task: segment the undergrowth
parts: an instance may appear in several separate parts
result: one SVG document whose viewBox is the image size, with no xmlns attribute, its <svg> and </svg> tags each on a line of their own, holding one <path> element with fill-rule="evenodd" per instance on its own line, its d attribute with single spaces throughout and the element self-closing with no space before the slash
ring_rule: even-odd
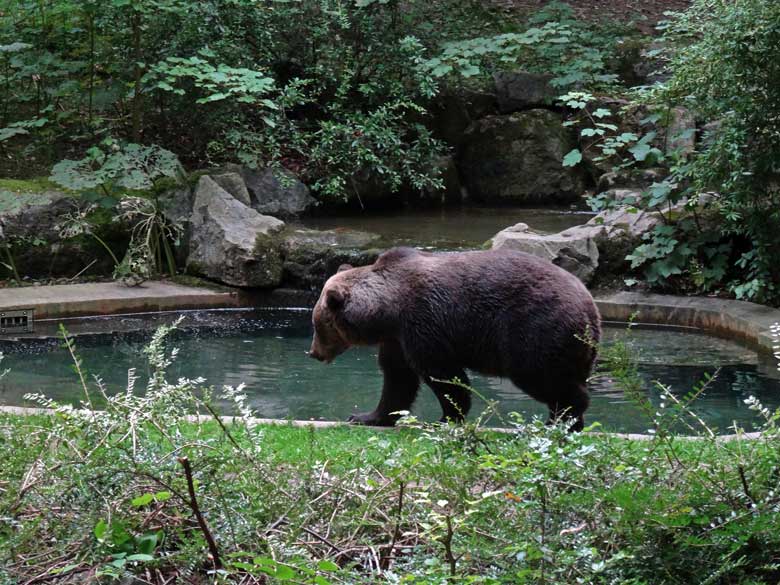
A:
<svg viewBox="0 0 780 585">
<path fill-rule="evenodd" d="M 169 380 L 165 372 L 177 353 L 165 348 L 166 327 L 157 332 L 146 352 L 152 373 L 146 389 L 135 389 L 136 373 L 129 371 L 127 388 L 114 395 L 75 358 L 76 370 L 84 385 L 83 409 L 55 403 L 43 396 L 29 396 L 40 405 L 52 408 L 51 415 L 0 417 L 0 583 L 315 583 L 501 583 L 742 584 L 777 583 L 780 578 L 780 414 L 751 403 L 763 425 L 760 438 L 748 438 L 737 428 L 733 440 L 720 440 L 692 415 L 688 398 L 646 412 L 656 432 L 645 441 L 589 432 L 570 434 L 564 428 L 515 418 L 510 433 L 499 433 L 480 426 L 495 408 L 488 402 L 482 417 L 459 426 L 422 424 L 410 417 L 400 430 L 383 432 L 353 426 L 321 429 L 253 424 L 243 387 L 211 389 L 203 379 Z M 641 402 L 631 355 L 619 348 L 605 352 L 601 363 Z M 218 394 L 231 400 L 239 415 L 223 418 L 210 403 Z M 695 438 L 679 438 L 667 429 L 686 419 Z M 99 412 L 85 410 L 98 400 L 107 406 Z M 77 356 L 75 345 L 65 336 L 66 346 Z"/>
</svg>

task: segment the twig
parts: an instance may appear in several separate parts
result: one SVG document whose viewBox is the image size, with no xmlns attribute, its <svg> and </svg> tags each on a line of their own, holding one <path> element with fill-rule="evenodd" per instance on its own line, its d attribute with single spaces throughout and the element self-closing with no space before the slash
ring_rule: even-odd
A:
<svg viewBox="0 0 780 585">
<path fill-rule="evenodd" d="M 756 504 L 755 500 L 750 491 L 746 478 L 743 466 L 740 463 L 737 467 L 738 473 L 742 484 L 743 490 L 745 494 L 754 506 Z"/>
<path fill-rule="evenodd" d="M 403 505 L 403 501 L 405 486 L 405 482 L 401 481 L 400 484 L 397 509 L 396 514 L 396 521 L 391 542 L 386 554 L 382 556 L 382 570 L 387 570 L 389 567 L 391 557 L 392 558 L 397 540 L 400 535 L 400 529 Z"/>
<path fill-rule="evenodd" d="M 178 459 L 184 470 L 188 488 L 189 498 L 189 505 L 197 519 L 200 528 L 206 540 L 213 562 L 215 569 L 219 570 L 222 566 L 217 545 L 200 510 L 196 497 L 191 467 L 188 457 L 182 457 Z"/>
<path fill-rule="evenodd" d="M 97 262 L 97 259 L 95 259 L 91 262 L 85 267 L 75 275 L 68 280 L 74 280 L 80 276 L 85 272 L 93 265 Z"/>
<path fill-rule="evenodd" d="M 454 577 L 457 571 L 457 560 L 453 553 L 452 546 L 454 534 L 454 530 L 452 524 L 452 516 L 448 514 L 445 517 L 447 530 L 446 534 L 442 542 L 445 549 L 445 557 L 449 565 L 450 571 L 450 575 Z"/>
</svg>

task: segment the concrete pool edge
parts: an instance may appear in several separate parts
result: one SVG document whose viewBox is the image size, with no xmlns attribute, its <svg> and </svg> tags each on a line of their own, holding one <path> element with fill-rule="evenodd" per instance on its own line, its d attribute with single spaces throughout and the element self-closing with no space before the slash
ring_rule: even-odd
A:
<svg viewBox="0 0 780 585">
<path fill-rule="evenodd" d="M 669 325 L 697 329 L 709 334 L 745 342 L 766 353 L 775 353 L 778 348 L 778 340 L 772 335 L 772 326 L 780 322 L 780 310 L 750 302 L 726 299 L 703 297 L 686 297 L 621 291 L 605 295 L 598 295 L 596 301 L 604 321 L 626 322 L 633 318 L 637 323 L 657 325 Z"/>
<path fill-rule="evenodd" d="M 0 312 L 18 309 L 35 309 L 35 320 L 51 320 L 92 316 L 184 310 L 265 307 L 311 307 L 316 300 L 316 295 L 309 291 L 278 289 L 266 291 L 253 291 L 223 287 L 216 289 L 178 284 L 162 281 L 150 281 L 139 287 L 129 288 L 116 283 L 96 283 L 0 289 Z M 617 292 L 596 294 L 596 300 L 604 321 L 627 322 L 633 317 L 637 323 L 699 329 L 704 332 L 745 342 L 765 352 L 774 353 L 777 342 L 772 338 L 771 325 L 780 322 L 780 310 L 749 302 L 705 297 L 686 297 L 621 291 Z"/>
<path fill-rule="evenodd" d="M 249 418 L 249 422 L 252 426 L 277 425 L 319 429 L 332 428 L 362 428 L 383 431 L 390 431 L 397 430 L 402 427 L 359 427 L 343 421 L 323 421 L 257 418 Z M 51 415 L 56 412 L 52 409 L 28 407 L 6 406 L 0 405 L 0 415 L 22 416 Z M 651 434 L 599 432 L 586 432 L 586 436 L 602 437 L 618 439 L 643 441 L 652 440 L 657 437 Z M 744 432 L 742 433 L 715 436 L 715 440 L 719 442 L 727 442 L 741 439 L 756 440 L 763 438 L 763 432 Z M 212 415 L 189 415 L 184 418 L 188 422 L 197 423 L 215 420 Z M 517 429 L 502 427 L 482 427 L 483 431 L 509 434 L 516 433 Z M 701 436 L 691 436 L 679 435 L 673 439 L 692 440 L 702 440 L 708 438 Z M 237 417 L 229 416 L 220 416 L 219 420 L 231 425 Z M 82 414 L 90 414 L 89 410 L 82 409 L 77 411 Z"/>
</svg>

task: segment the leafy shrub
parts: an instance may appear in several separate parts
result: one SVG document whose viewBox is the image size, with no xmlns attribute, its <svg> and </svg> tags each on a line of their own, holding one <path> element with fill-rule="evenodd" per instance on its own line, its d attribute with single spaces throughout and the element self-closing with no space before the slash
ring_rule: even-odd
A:
<svg viewBox="0 0 780 585">
<path fill-rule="evenodd" d="M 674 262 L 678 272 L 687 270 L 704 276 L 699 280 L 704 290 L 726 289 L 739 298 L 776 303 L 780 292 L 780 271 L 773 252 L 779 244 L 777 225 L 780 220 L 780 189 L 778 185 L 780 150 L 780 4 L 770 0 L 751 0 L 735 3 L 724 0 L 696 0 L 688 11 L 680 15 L 668 25 L 667 40 L 673 47 L 668 65 L 671 76 L 665 88 L 655 92 L 654 102 L 661 105 L 681 104 L 693 110 L 698 118 L 716 123 L 695 155 L 673 166 L 672 177 L 655 187 L 661 203 L 676 203 L 686 196 L 693 207 L 700 206 L 699 215 L 708 221 L 698 222 L 690 217 L 681 222 L 675 222 L 659 236 L 672 238 L 688 248 L 687 256 L 694 263 Z M 657 272 L 658 261 L 667 262 L 668 255 L 662 253 L 657 257 L 643 255 L 650 271 Z M 682 249 L 676 246 L 669 250 L 676 255 Z M 650 245 L 657 246 L 661 240 L 654 238 Z"/>
<path fill-rule="evenodd" d="M 126 284 L 137 285 L 150 277 L 155 270 L 162 270 L 163 256 L 170 274 L 175 276 L 176 268 L 171 243 L 177 241 L 181 227 L 172 224 L 164 215 L 157 197 L 159 181 L 167 179 L 175 183 L 183 178 L 183 171 L 177 157 L 171 152 L 157 146 L 144 146 L 136 144 L 122 145 L 108 138 L 98 147 L 91 147 L 82 160 L 62 160 L 54 166 L 50 179 L 66 189 L 77 192 L 90 205 L 64 218 L 60 228 L 61 236 L 66 238 L 87 234 L 97 240 L 111 256 L 115 265 L 114 277 Z M 128 227 L 131 236 L 129 246 L 121 262 L 109 246 L 94 230 L 93 219 L 102 217 L 105 213 L 111 214 L 111 219 Z"/>
<path fill-rule="evenodd" d="M 448 0 L 442 3 L 382 1 L 348 2 L 309 0 L 260 4 L 254 0 L 191 2 L 179 0 L 113 0 L 109 2 L 12 2 L 0 24 L 0 148 L 44 165 L 67 148 L 71 158 L 81 158 L 87 149 L 109 135 L 140 144 L 156 144 L 176 152 L 188 167 L 237 159 L 253 167 L 279 162 L 300 173 L 327 196 L 351 197 L 350 180 L 355 173 L 370 173 L 378 183 L 397 189 L 400 183 L 411 188 L 437 186 L 435 163 L 443 148 L 424 127 L 423 109 L 437 90 L 434 81 L 418 66 L 427 52 L 452 35 L 485 30 L 488 12 L 475 0 Z M 26 171 L 18 163 L 15 173 Z"/>
<path fill-rule="evenodd" d="M 526 30 L 444 43 L 442 52 L 424 64 L 434 77 L 442 77 L 453 74 L 468 78 L 474 77 L 482 73 L 504 68 L 522 69 L 533 72 L 553 74 L 552 85 L 561 88 L 579 87 L 594 88 L 611 86 L 617 81 L 618 75 L 611 70 L 609 61 L 620 41 L 623 31 L 617 28 L 603 25 L 599 27 L 576 19 L 570 5 L 560 2 L 549 2 L 530 19 Z"/>
</svg>

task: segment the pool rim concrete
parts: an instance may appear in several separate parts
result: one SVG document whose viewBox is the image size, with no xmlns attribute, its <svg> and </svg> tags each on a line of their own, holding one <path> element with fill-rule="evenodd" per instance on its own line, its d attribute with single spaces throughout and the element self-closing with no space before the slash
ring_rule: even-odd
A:
<svg viewBox="0 0 780 585">
<path fill-rule="evenodd" d="M 269 291 L 257 291 L 224 287 L 209 288 L 178 284 L 166 281 L 150 281 L 139 287 L 126 287 L 117 283 L 93 283 L 0 289 L 0 312 L 23 309 L 34 309 L 35 321 L 52 321 L 82 317 L 208 309 L 275 307 L 281 308 L 300 307 L 311 308 L 318 296 L 310 291 L 277 289 Z M 602 293 L 596 292 L 594 296 L 604 321 L 690 328 L 720 337 L 741 341 L 763 352 L 776 353 L 778 343 L 772 335 L 772 326 L 780 321 L 780 310 L 750 302 L 708 297 L 689 297 L 620 291 Z"/>
</svg>

